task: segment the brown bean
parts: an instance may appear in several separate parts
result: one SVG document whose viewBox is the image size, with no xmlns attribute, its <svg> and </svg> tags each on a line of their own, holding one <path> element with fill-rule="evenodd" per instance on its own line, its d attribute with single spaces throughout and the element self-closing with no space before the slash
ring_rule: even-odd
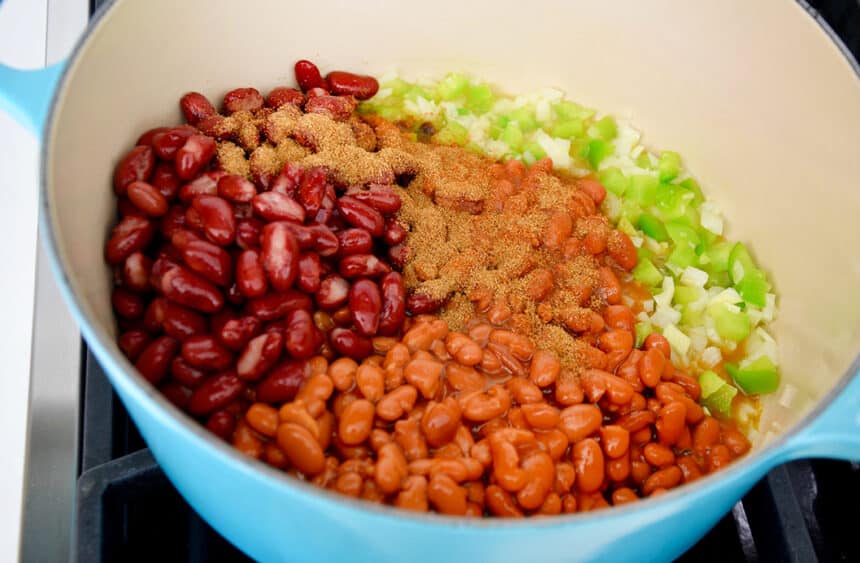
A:
<svg viewBox="0 0 860 563">
<path fill-rule="evenodd" d="M 572 452 L 572 458 L 577 477 L 576 482 L 578 488 L 581 492 L 588 493 L 597 491 L 600 487 L 604 478 L 604 458 L 602 450 L 596 441 L 590 438 L 586 438 L 574 444 Z"/>
<path fill-rule="evenodd" d="M 325 467 L 325 457 L 321 447 L 307 429 L 294 423 L 285 423 L 278 426 L 277 437 L 278 445 L 287 456 L 292 464 L 300 471 L 308 475 L 314 475 L 323 471 Z"/>
</svg>

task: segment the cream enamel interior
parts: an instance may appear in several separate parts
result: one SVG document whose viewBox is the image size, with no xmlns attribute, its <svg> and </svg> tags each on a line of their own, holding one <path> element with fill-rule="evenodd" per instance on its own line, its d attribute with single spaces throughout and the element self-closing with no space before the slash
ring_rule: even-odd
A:
<svg viewBox="0 0 860 563">
<path fill-rule="evenodd" d="M 649 147 L 678 150 L 707 194 L 723 206 L 732 238 L 751 242 L 753 252 L 772 275 L 779 295 L 779 319 L 776 326 L 784 378 L 802 391 L 791 410 L 778 405 L 779 393 L 767 399 L 762 431 L 789 429 L 843 374 L 860 349 L 860 259 L 854 244 L 860 240 L 860 142 L 860 81 L 838 49 L 813 20 L 793 0 L 619 1 L 598 3 L 582 1 L 530 3 L 435 1 L 431 10 L 417 3 L 372 1 L 254 2 L 205 1 L 129 0 L 119 2 L 98 24 L 69 70 L 47 147 L 47 203 L 66 276 L 84 311 L 104 335 L 114 335 L 109 298 L 110 274 L 101 257 L 105 237 L 113 220 L 114 201 L 110 185 L 114 165 L 140 133 L 149 127 L 180 122 L 177 99 L 188 90 L 200 90 L 216 101 L 231 87 L 254 86 L 261 90 L 292 82 L 292 63 L 299 58 L 311 58 L 323 69 L 341 68 L 377 74 L 393 69 L 411 78 L 453 70 L 472 73 L 515 93 L 550 85 L 566 91 L 570 98 L 606 112 L 631 117 Z"/>
</svg>

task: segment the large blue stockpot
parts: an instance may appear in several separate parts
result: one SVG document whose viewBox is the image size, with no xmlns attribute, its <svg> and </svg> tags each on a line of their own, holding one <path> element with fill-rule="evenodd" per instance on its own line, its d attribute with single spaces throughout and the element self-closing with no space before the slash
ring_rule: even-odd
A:
<svg viewBox="0 0 860 563">
<path fill-rule="evenodd" d="M 860 377 L 855 356 L 860 344 L 860 268 L 851 243 L 860 240 L 859 160 L 860 88 L 856 65 L 797 4 L 788 0 L 681 2 L 534 2 L 525 10 L 519 3 L 437 1 L 432 6 L 402 2 L 245 2 L 127 0 L 113 3 L 94 22 L 65 66 L 25 73 L 0 66 L 0 100 L 43 138 L 42 223 L 57 278 L 87 340 L 165 472 L 193 507 L 228 539 L 259 560 L 437 561 L 516 560 L 666 560 L 686 550 L 774 465 L 799 457 L 820 456 L 860 460 Z M 726 470 L 659 497 L 597 513 L 518 521 L 470 520 L 413 514 L 347 499 L 307 485 L 244 456 L 213 437 L 140 378 L 116 347 L 109 301 L 109 272 L 102 260 L 103 241 L 112 217 L 111 170 L 132 139 L 148 126 L 179 121 L 175 100 L 193 88 L 216 97 L 235 85 L 271 86 L 291 81 L 291 61 L 314 58 L 325 68 L 363 69 L 374 74 L 392 67 L 414 74 L 454 69 L 471 71 L 515 91 L 553 84 L 591 105 L 617 113 L 628 108 L 651 142 L 679 149 L 708 192 L 724 205 L 733 227 L 750 240 L 777 282 L 781 309 L 777 330 L 786 380 L 800 392 L 788 409 L 775 396 L 766 401 L 761 438 L 752 453 Z"/>
</svg>

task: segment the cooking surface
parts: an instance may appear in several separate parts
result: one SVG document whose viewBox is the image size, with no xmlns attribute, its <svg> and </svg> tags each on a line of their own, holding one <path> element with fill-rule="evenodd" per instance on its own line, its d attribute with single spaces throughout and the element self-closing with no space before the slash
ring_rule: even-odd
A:
<svg viewBox="0 0 860 563">
<path fill-rule="evenodd" d="M 249 561 L 208 526 L 182 499 L 156 465 L 94 359 L 86 353 L 81 366 L 80 410 L 74 390 L 60 402 L 36 402 L 54 390 L 50 383 L 62 375 L 66 384 L 77 376 L 77 354 L 74 328 L 69 325 L 44 259 L 38 265 L 33 354 L 28 469 L 25 477 L 28 491 L 24 514 L 22 546 L 31 546 L 30 554 L 62 553 L 66 538 L 71 535 L 73 559 L 83 561 Z M 814 459 L 792 463 L 770 472 L 710 533 L 682 557 L 681 561 L 860 561 L 860 551 L 852 527 L 856 515 L 842 516 L 846 508 L 860 507 L 860 465 Z M 860 53 L 860 2 L 856 0 L 822 0 L 810 3 L 823 14 L 856 56 Z M 65 508 L 72 499 L 63 475 L 77 472 L 76 519 L 70 532 L 65 526 Z M 79 414 L 79 443 L 63 447 L 47 438 L 75 434 L 74 422 Z M 61 354 L 68 365 L 60 374 L 53 364 Z M 54 329 L 69 332 L 63 337 L 46 337 Z M 62 2 L 50 2 L 56 18 Z M 92 0 L 93 10 L 106 0 Z M 39 428 L 57 431 L 38 433 Z M 61 314 L 63 322 L 53 320 Z"/>
</svg>

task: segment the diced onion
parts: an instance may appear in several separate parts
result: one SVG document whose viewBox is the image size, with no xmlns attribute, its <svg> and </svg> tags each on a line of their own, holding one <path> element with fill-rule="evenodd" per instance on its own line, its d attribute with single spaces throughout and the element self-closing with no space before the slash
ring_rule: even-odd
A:
<svg viewBox="0 0 860 563">
<path fill-rule="evenodd" d="M 707 272 L 691 266 L 688 266 L 683 272 L 681 278 L 681 283 L 687 286 L 694 287 L 704 287 L 708 280 L 708 276 Z"/>
<path fill-rule="evenodd" d="M 681 356 L 686 356 L 689 350 L 691 342 L 690 338 L 682 332 L 674 325 L 669 324 L 663 330 L 663 335 L 669 343 L 673 351 L 677 352 Z"/>
</svg>

